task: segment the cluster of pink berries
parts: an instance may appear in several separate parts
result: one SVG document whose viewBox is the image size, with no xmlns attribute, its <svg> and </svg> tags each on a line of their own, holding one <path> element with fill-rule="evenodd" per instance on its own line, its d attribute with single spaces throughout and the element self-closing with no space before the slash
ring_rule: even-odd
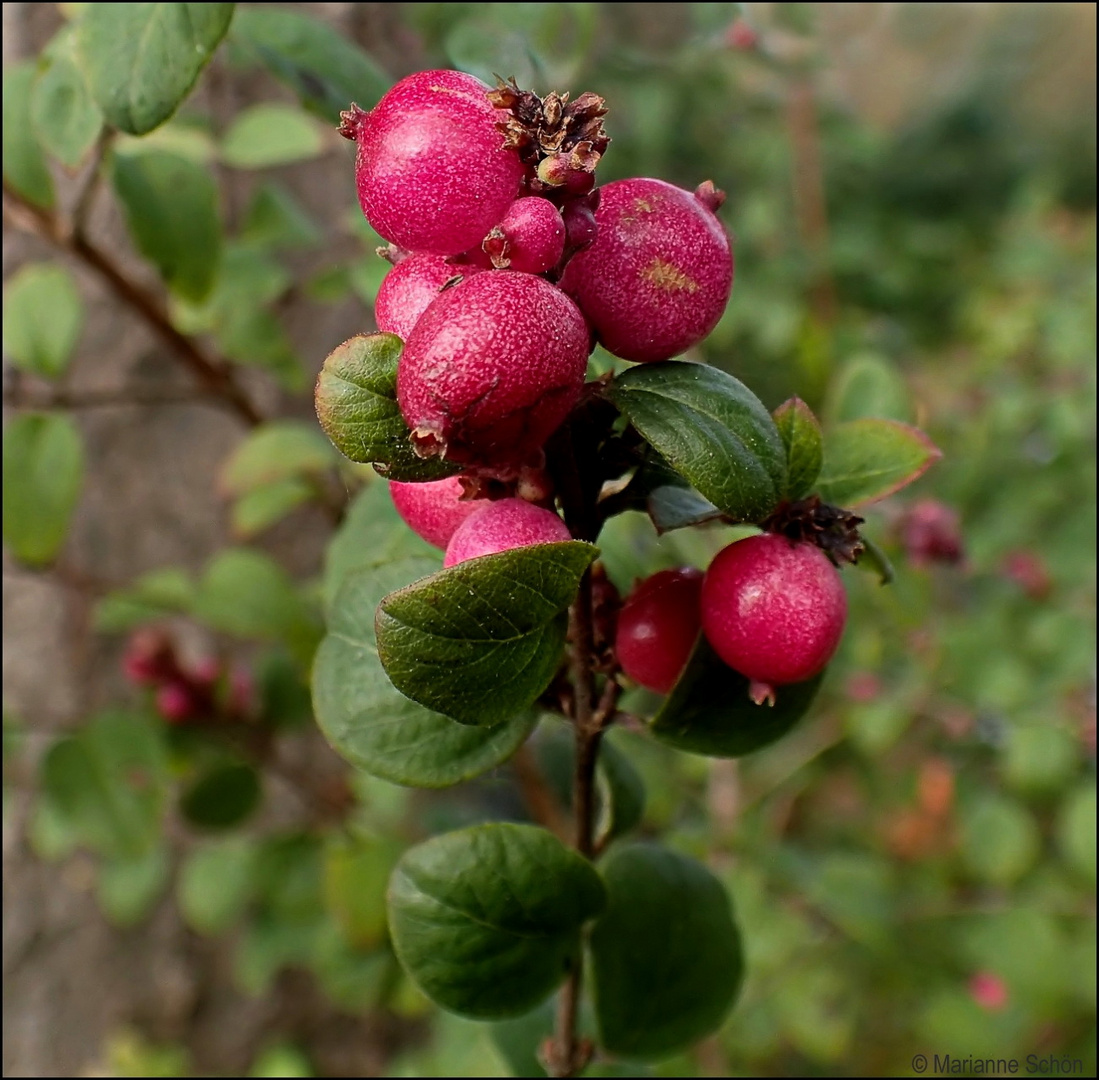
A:
<svg viewBox="0 0 1099 1080">
<path fill-rule="evenodd" d="M 251 712 L 252 688 L 250 676 L 242 668 L 227 672 L 221 662 L 210 656 L 192 665 L 181 660 L 170 637 L 158 628 L 144 627 L 131 637 L 122 661 L 123 672 L 132 684 L 153 690 L 155 711 L 170 724 L 185 724 L 220 718 L 240 721 Z"/>
<path fill-rule="evenodd" d="M 693 193 L 656 179 L 626 179 L 595 187 L 594 170 L 609 141 L 602 127 L 603 101 L 594 94 L 537 96 L 510 83 L 493 88 L 456 71 L 427 71 L 402 79 L 368 113 L 353 105 L 342 117 L 341 134 L 357 142 L 356 185 L 364 215 L 389 246 L 381 252 L 393 265 L 379 291 L 375 311 L 379 331 L 397 334 L 404 343 L 397 374 L 397 400 L 417 454 L 459 464 L 464 475 L 431 483 L 390 483 L 396 510 L 416 533 L 445 551 L 445 566 L 520 546 L 571 539 L 542 476 L 543 446 L 581 398 L 589 355 L 596 342 L 624 361 L 647 363 L 672 359 L 708 336 L 725 309 L 732 285 L 733 259 L 728 236 L 715 214 L 725 197 L 707 181 Z M 820 549 L 765 534 L 730 546 L 717 556 L 705 577 L 689 570 L 656 576 L 641 584 L 621 612 L 617 654 L 625 672 L 643 685 L 665 692 L 673 685 L 701 628 L 721 658 L 758 684 L 758 700 L 772 699 L 772 686 L 808 679 L 830 659 L 843 628 L 846 601 L 835 569 Z"/>
</svg>

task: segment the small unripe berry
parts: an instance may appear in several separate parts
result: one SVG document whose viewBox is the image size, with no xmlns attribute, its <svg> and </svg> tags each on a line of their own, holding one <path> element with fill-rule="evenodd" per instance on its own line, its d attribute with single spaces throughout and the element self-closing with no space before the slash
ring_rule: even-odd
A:
<svg viewBox="0 0 1099 1080">
<path fill-rule="evenodd" d="M 479 243 L 517 196 L 525 171 L 516 151 L 503 149 L 503 138 L 495 125 L 507 117 L 488 102 L 488 87 L 470 75 L 444 69 L 412 74 L 391 87 L 369 114 L 354 106 L 342 115 L 341 134 L 357 141 L 356 177 L 360 203 L 367 220 L 381 236 L 408 251 L 455 256 Z"/>
<path fill-rule="evenodd" d="M 387 273 L 379 289 L 374 307 L 375 321 L 379 331 L 395 334 L 406 342 L 419 318 L 435 298 L 446 283 L 478 271 L 478 267 L 463 264 L 459 266 L 449 262 L 445 256 L 417 254 L 405 257 Z"/>
<path fill-rule="evenodd" d="M 462 500 L 463 488 L 458 477 L 449 477 L 438 481 L 421 483 L 391 482 L 389 488 L 394 505 L 399 515 L 414 532 L 429 543 L 444 550 L 458 526 L 486 504 L 481 500 Z"/>
<path fill-rule="evenodd" d="M 537 197 L 527 197 L 514 202 L 501 222 L 488 233 L 481 247 L 496 268 L 536 274 L 544 273 L 556 265 L 563 254 L 565 242 L 565 225 L 559 210 L 548 200 Z"/>
<path fill-rule="evenodd" d="M 448 544 L 443 567 L 450 567 L 470 559 L 530 545 L 567 541 L 572 539 L 567 527 L 561 518 L 552 512 L 519 499 L 511 498 L 487 503 L 472 514 L 456 529 Z"/>
<path fill-rule="evenodd" d="M 734 267 L 728 236 L 713 212 L 723 197 L 710 185 L 704 185 L 694 194 L 659 180 L 638 178 L 613 182 L 599 189 L 601 198 L 594 217 L 599 230 L 594 242 L 569 260 L 560 286 L 575 299 L 605 348 L 615 355 L 637 363 L 670 359 L 705 338 L 720 319 L 730 294 Z"/>
<path fill-rule="evenodd" d="M 583 386 L 590 343 L 589 329 L 575 304 L 555 286 L 538 276 L 510 271 L 494 271 L 474 275 L 439 294 L 419 320 L 409 338 L 398 367 L 397 399 L 418 453 L 426 457 L 443 456 L 457 462 L 505 463 L 522 461 L 543 445 L 578 400 Z"/>
<path fill-rule="evenodd" d="M 837 570 L 819 548 L 774 534 L 762 534 L 734 542 L 717 554 L 707 571 L 702 585 L 701 610 L 703 631 L 714 650 L 728 665 L 757 684 L 752 696 L 761 701 L 773 687 L 807 680 L 821 671 L 830 660 L 840 641 L 846 617 L 846 596 Z"/>
<path fill-rule="evenodd" d="M 703 573 L 694 567 L 657 572 L 637 585 L 626 600 L 618 616 L 616 639 L 616 655 L 624 673 L 640 685 L 664 695 L 671 690 L 686 664 L 701 628 L 700 601 Z"/>
</svg>

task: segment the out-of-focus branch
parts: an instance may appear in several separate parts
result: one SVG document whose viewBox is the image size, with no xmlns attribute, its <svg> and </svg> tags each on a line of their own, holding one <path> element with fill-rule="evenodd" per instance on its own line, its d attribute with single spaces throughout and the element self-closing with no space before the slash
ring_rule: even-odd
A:
<svg viewBox="0 0 1099 1080">
<path fill-rule="evenodd" d="M 138 315 L 170 348 L 175 356 L 187 367 L 206 390 L 222 398 L 237 416 L 250 426 L 256 426 L 264 419 L 237 382 L 230 368 L 220 360 L 208 356 L 195 341 L 175 328 L 158 298 L 127 276 L 109 255 L 51 211 L 36 206 L 26 200 L 4 181 L 4 220 L 14 226 L 36 235 L 80 261 L 96 272 L 121 302 Z"/>
</svg>

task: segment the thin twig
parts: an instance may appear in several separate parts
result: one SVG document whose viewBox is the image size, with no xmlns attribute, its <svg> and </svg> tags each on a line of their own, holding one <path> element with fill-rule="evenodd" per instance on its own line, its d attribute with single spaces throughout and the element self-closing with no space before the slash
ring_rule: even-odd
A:
<svg viewBox="0 0 1099 1080">
<path fill-rule="evenodd" d="M 224 398 L 236 414 L 251 427 L 263 422 L 262 416 L 236 381 L 232 371 L 224 364 L 206 354 L 195 341 L 176 329 L 158 298 L 128 277 L 112 258 L 84 236 L 75 234 L 54 212 L 36 206 L 25 199 L 4 181 L 4 219 L 14 226 L 38 236 L 84 263 L 103 279 L 118 299 L 142 318 L 170 348 L 206 389 Z"/>
</svg>

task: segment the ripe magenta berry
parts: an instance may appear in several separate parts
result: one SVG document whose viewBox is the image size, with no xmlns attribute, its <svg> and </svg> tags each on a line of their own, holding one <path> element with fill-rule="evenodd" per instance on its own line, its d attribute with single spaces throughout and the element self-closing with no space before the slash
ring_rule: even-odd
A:
<svg viewBox="0 0 1099 1080">
<path fill-rule="evenodd" d="M 495 268 L 538 274 L 546 272 L 558 263 L 564 251 L 565 239 L 565 225 L 560 212 L 550 201 L 537 197 L 528 197 L 514 201 L 502 221 L 489 232 L 482 244 L 482 249 Z"/>
<path fill-rule="evenodd" d="M 474 275 L 439 294 L 418 321 L 407 342 L 398 368 L 397 399 L 418 452 L 427 457 L 440 455 L 457 462 L 519 462 L 539 448 L 564 419 L 581 394 L 590 346 L 589 330 L 577 306 L 556 287 L 538 276 L 510 271 L 494 271 Z"/>
<path fill-rule="evenodd" d="M 470 265 L 455 266 L 442 255 L 417 254 L 405 257 L 387 273 L 379 289 L 374 307 L 375 319 L 379 331 L 397 334 L 403 341 L 407 339 L 419 318 L 448 281 L 476 272 L 480 268 Z"/>
<path fill-rule="evenodd" d="M 684 668 L 701 628 L 700 599 L 703 577 L 702 571 L 690 567 L 658 572 L 638 584 L 627 598 L 618 616 L 616 639 L 616 653 L 624 673 L 642 686 L 663 694 L 670 691 Z"/>
<path fill-rule="evenodd" d="M 656 179 L 626 179 L 599 188 L 601 198 L 594 217 L 599 231 L 593 244 L 570 259 L 560 284 L 576 301 L 608 351 L 629 361 L 648 362 L 669 359 L 705 338 L 723 314 L 732 286 L 733 262 L 729 238 L 713 212 L 724 198 L 709 184 L 692 193 Z"/>
<path fill-rule="evenodd" d="M 456 529 L 448 544 L 443 567 L 450 567 L 470 559 L 530 545 L 566 541 L 570 540 L 571 536 L 563 520 L 554 513 L 520 499 L 510 498 L 487 503 L 472 514 Z"/>
<path fill-rule="evenodd" d="M 356 177 L 359 200 L 366 218 L 381 236 L 408 251 L 454 256 L 480 243 L 488 231 L 500 221 L 518 192 L 525 171 L 516 151 L 503 149 L 503 137 L 495 126 L 507 116 L 487 101 L 488 87 L 473 77 L 457 71 L 424 71 L 407 77 L 390 89 L 369 114 L 354 106 L 342 115 L 341 134 L 357 141 Z"/>
<path fill-rule="evenodd" d="M 707 571 L 702 585 L 701 604 L 702 628 L 711 646 L 728 665 L 759 685 L 752 690 L 757 701 L 770 696 L 773 686 L 804 681 L 819 673 L 831 658 L 839 642 L 846 618 L 846 596 L 837 570 L 819 548 L 774 534 L 761 534 L 732 543 L 717 554 Z"/>
<path fill-rule="evenodd" d="M 461 500 L 463 489 L 458 477 L 449 477 L 438 481 L 421 483 L 391 482 L 389 488 L 394 505 L 399 515 L 414 532 L 429 543 L 445 550 L 451 537 L 460 524 L 486 504 L 480 500 Z"/>
</svg>

